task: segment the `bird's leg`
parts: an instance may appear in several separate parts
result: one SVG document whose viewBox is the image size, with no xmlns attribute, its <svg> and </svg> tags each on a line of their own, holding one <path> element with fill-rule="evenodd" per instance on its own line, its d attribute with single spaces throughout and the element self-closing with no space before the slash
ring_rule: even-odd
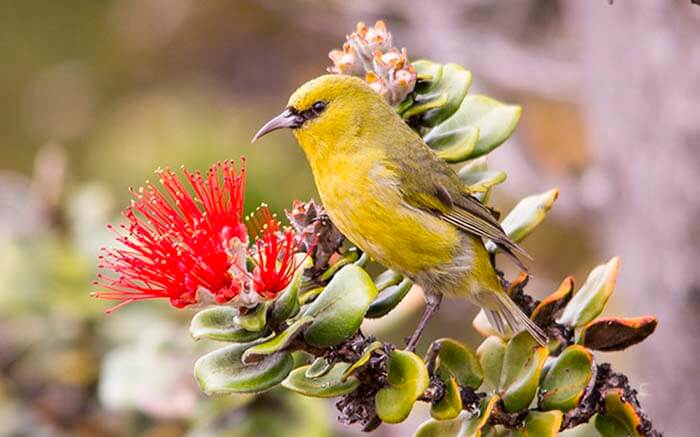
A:
<svg viewBox="0 0 700 437">
<path fill-rule="evenodd" d="M 430 318 L 439 307 L 442 299 L 442 295 L 438 294 L 426 293 L 425 295 L 426 305 L 424 313 L 415 330 L 407 344 L 406 350 L 413 352 Z"/>
</svg>

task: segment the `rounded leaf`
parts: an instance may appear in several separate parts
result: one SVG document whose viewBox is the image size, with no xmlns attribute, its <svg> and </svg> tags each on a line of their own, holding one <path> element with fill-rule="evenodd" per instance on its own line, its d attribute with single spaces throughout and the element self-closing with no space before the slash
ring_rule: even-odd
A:
<svg viewBox="0 0 700 437">
<path fill-rule="evenodd" d="M 372 353 L 382 348 L 382 343 L 379 341 L 375 341 L 367 346 L 363 352 L 362 356 L 349 366 L 343 374 L 343 378 L 346 378 L 365 365 L 371 360 Z"/>
<path fill-rule="evenodd" d="M 440 345 L 437 362 L 439 370 L 446 372 L 455 377 L 458 384 L 462 386 L 467 386 L 476 389 L 481 385 L 483 378 L 482 368 L 476 355 L 472 350 L 456 340 L 446 338 L 435 341 Z"/>
<path fill-rule="evenodd" d="M 304 311 L 304 315 L 313 316 L 314 320 L 304 333 L 304 338 L 307 343 L 317 347 L 328 347 L 339 343 L 354 334 L 359 328 L 370 304 L 376 298 L 377 290 L 370 276 L 361 268 L 353 264 L 349 264 L 342 268 L 309 307 Z"/>
<path fill-rule="evenodd" d="M 411 62 L 416 71 L 418 81 L 415 87 L 415 92 L 421 94 L 431 91 L 435 88 L 442 78 L 442 72 L 443 68 L 442 64 L 437 63 L 427 60 L 422 59 Z"/>
<path fill-rule="evenodd" d="M 420 94 L 415 96 L 412 101 L 409 101 L 410 104 L 403 104 L 398 108 L 401 115 L 405 120 L 409 119 L 418 115 L 423 114 L 431 110 L 436 110 L 444 106 L 448 103 L 449 97 L 447 93 L 437 90 L 424 94 Z"/>
<path fill-rule="evenodd" d="M 387 269 L 379 275 L 374 279 L 377 289 L 380 292 L 390 286 L 399 284 L 404 278 L 401 274 L 389 269 Z"/>
<path fill-rule="evenodd" d="M 468 159 L 476 146 L 479 136 L 479 127 L 469 122 L 465 115 L 468 110 L 463 104 L 450 118 L 439 124 L 425 135 L 424 140 L 441 158 L 450 163 L 461 162 Z"/>
<path fill-rule="evenodd" d="M 481 402 L 479 414 L 469 420 L 466 424 L 464 431 L 460 436 L 477 437 L 481 437 L 487 429 L 487 423 L 499 399 L 497 395 L 494 395 L 489 398 L 486 398 Z"/>
<path fill-rule="evenodd" d="M 467 109 L 464 116 L 469 122 L 479 128 L 479 138 L 470 159 L 480 157 L 489 153 L 504 142 L 511 136 L 518 124 L 522 110 L 520 106 L 514 105 L 507 105 L 489 97 L 480 95 L 475 95 L 471 96 L 467 96 L 462 103 Z"/>
<path fill-rule="evenodd" d="M 428 387 L 429 383 L 429 374 L 421 358 L 412 352 L 396 350 L 389 355 L 387 381 L 389 386 L 379 390 L 375 398 L 375 406 L 378 417 L 383 421 L 389 423 L 400 423 L 409 415 L 413 405 Z"/>
<path fill-rule="evenodd" d="M 292 369 L 293 363 L 291 354 L 287 352 L 281 352 L 268 356 L 252 365 L 245 365 L 242 361 L 242 354 L 256 343 L 248 343 L 244 344 L 233 344 L 211 352 L 199 358 L 195 364 L 194 371 L 195 377 L 203 391 L 208 394 L 255 393 L 264 391 L 275 386 L 285 379 Z"/>
<path fill-rule="evenodd" d="M 332 367 L 328 361 L 323 357 L 318 357 L 308 366 L 306 367 L 305 376 L 311 379 L 319 377 L 326 374 Z"/>
<path fill-rule="evenodd" d="M 596 416 L 587 423 L 581 424 L 572 428 L 561 431 L 558 435 L 558 437 L 600 437 L 600 435 L 597 431 L 593 423 L 592 423 Z M 619 434 L 614 434 L 612 435 L 616 436 Z"/>
<path fill-rule="evenodd" d="M 269 330 L 263 330 L 255 332 L 248 331 L 242 328 L 235 323 L 235 317 L 237 312 L 233 307 L 223 306 L 217 306 L 208 308 L 198 312 L 192 319 L 190 325 L 190 333 L 195 340 L 206 338 L 219 341 L 234 342 L 249 342 L 269 334 Z"/>
<path fill-rule="evenodd" d="M 505 350 L 500 382 L 503 403 L 506 411 L 515 412 L 527 408 L 536 394 L 542 368 L 548 355 L 548 350 L 544 347 L 540 347 L 531 335 L 525 331 L 512 338 L 508 343 Z"/>
<path fill-rule="evenodd" d="M 317 298 L 321 293 L 324 289 L 324 287 L 316 287 L 299 294 L 299 302 L 301 306 L 305 305 L 311 302 Z"/>
<path fill-rule="evenodd" d="M 486 192 L 495 185 L 503 183 L 507 177 L 506 173 L 502 171 L 487 170 L 476 172 L 463 172 L 460 170 L 459 175 L 471 193 L 481 193 Z"/>
<path fill-rule="evenodd" d="M 613 418 L 620 422 L 631 436 L 636 437 L 640 435 L 637 430 L 641 422 L 641 419 L 632 404 L 624 400 L 622 389 L 612 389 L 605 395 L 605 416 Z"/>
<path fill-rule="evenodd" d="M 270 306 L 272 305 L 272 301 L 265 301 L 254 308 L 249 312 L 245 314 L 238 314 L 235 318 L 235 323 L 247 331 L 256 332 L 267 330 L 267 318 Z"/>
<path fill-rule="evenodd" d="M 602 312 L 608 300 L 614 289 L 619 270 L 620 262 L 617 256 L 605 264 L 600 265 L 593 269 L 579 291 L 575 294 L 565 309 L 558 322 L 570 326 L 583 326 L 590 322 Z"/>
<path fill-rule="evenodd" d="M 566 348 L 555 360 L 545 376 L 540 387 L 540 394 L 539 407 L 544 410 L 559 410 L 565 412 L 577 406 L 582 398 L 593 375 L 593 357 L 590 351 L 580 345 L 573 345 Z"/>
<path fill-rule="evenodd" d="M 559 189 L 552 189 L 543 193 L 526 197 L 519 201 L 502 222 L 501 225 L 506 234 L 516 243 L 521 241 L 527 237 L 544 219 L 547 213 L 551 209 L 559 194 Z M 494 252 L 497 248 L 493 242 L 489 241 L 487 245 L 488 252 Z"/>
<path fill-rule="evenodd" d="M 458 110 L 464 99 L 471 84 L 472 74 L 461 66 L 457 64 L 444 64 L 442 70 L 442 78 L 430 92 L 430 96 L 447 96 L 446 102 L 438 107 L 423 113 L 421 123 L 426 126 L 431 127 L 436 126 L 451 116 Z M 410 110 L 403 114 L 406 119 L 408 116 Z M 421 94 L 417 98 L 424 98 Z"/>
<path fill-rule="evenodd" d="M 382 317 L 387 314 L 397 306 L 409 292 L 413 285 L 413 281 L 408 278 L 403 278 L 399 284 L 390 286 L 382 290 L 372 302 L 367 310 L 366 317 L 371 318 L 377 318 Z"/>
<path fill-rule="evenodd" d="M 588 423 L 592 422 L 600 436 L 604 437 L 613 436 L 613 437 L 620 436 L 630 436 L 625 425 L 617 419 L 599 414 L 598 414 Z"/>
<path fill-rule="evenodd" d="M 431 419 L 421 424 L 417 429 L 413 437 L 463 437 L 465 436 L 464 432 L 466 429 L 468 422 L 469 415 L 466 411 L 462 411 L 457 418 L 450 420 L 439 420 Z"/>
<path fill-rule="evenodd" d="M 521 110 L 520 106 L 506 105 L 486 96 L 477 95 L 464 98 L 456 112 L 449 118 L 439 124 L 424 136 L 424 140 L 442 158 L 449 162 L 460 162 L 468 159 L 482 156 L 490 152 L 509 138 L 519 121 Z"/>
<path fill-rule="evenodd" d="M 495 388 L 499 386 L 504 356 L 506 347 L 506 343 L 498 336 L 490 336 L 484 340 L 478 348 L 476 352 L 478 358 L 484 375 L 484 381 L 490 384 L 491 387 Z"/>
<path fill-rule="evenodd" d="M 354 263 L 358 260 L 360 256 L 356 248 L 351 248 L 344 253 L 343 256 L 327 269 L 323 273 L 319 278 L 320 281 L 324 282 L 329 280 L 341 269 L 345 266 Z"/>
<path fill-rule="evenodd" d="M 563 413 L 560 411 L 550 411 L 546 412 L 530 411 L 525 419 L 523 428 L 518 430 L 513 431 L 510 435 L 513 437 L 556 437 L 563 420 Z"/>
<path fill-rule="evenodd" d="M 594 320 L 585 326 L 580 333 L 578 342 L 586 347 L 594 350 L 607 351 L 619 351 L 638 343 L 642 341 L 653 333 L 658 323 L 657 319 L 653 315 L 633 318 L 621 318 L 617 317 L 599 318 Z"/>
<path fill-rule="evenodd" d="M 323 375 L 312 378 L 307 377 L 308 370 L 312 366 L 306 366 L 300 367 L 292 371 L 286 379 L 282 382 L 282 386 L 289 390 L 311 397 L 329 398 L 341 396 L 352 393 L 360 384 L 356 377 L 351 377 L 343 379 L 343 375 L 350 366 L 350 363 L 337 363 L 328 371 Z"/>
<path fill-rule="evenodd" d="M 296 253 L 295 258 L 298 267 L 294 274 L 292 279 L 285 289 L 279 295 L 275 300 L 270 315 L 273 320 L 280 322 L 285 320 L 293 316 L 298 312 L 300 307 L 299 302 L 298 295 L 304 272 L 308 268 L 313 267 L 313 262 L 310 256 L 304 253 Z"/>
<path fill-rule="evenodd" d="M 570 276 L 564 279 L 558 289 L 553 293 L 544 298 L 535 308 L 532 313 L 531 318 L 538 326 L 547 326 L 554 320 L 557 315 L 567 304 L 573 295 L 574 283 L 574 278 Z"/>
<path fill-rule="evenodd" d="M 447 380 L 442 380 L 445 384 L 445 390 L 443 398 L 439 401 L 431 406 L 431 417 L 432 417 L 438 420 L 448 420 L 456 418 L 462 410 L 462 402 L 460 394 L 460 389 L 454 377 L 450 376 Z"/>
<path fill-rule="evenodd" d="M 267 356 L 281 351 L 287 348 L 296 337 L 301 334 L 302 330 L 313 321 L 313 317 L 308 315 L 301 318 L 296 321 L 286 329 L 270 339 L 255 345 L 246 350 L 242 357 L 243 363 L 248 364 L 259 360 Z"/>
</svg>

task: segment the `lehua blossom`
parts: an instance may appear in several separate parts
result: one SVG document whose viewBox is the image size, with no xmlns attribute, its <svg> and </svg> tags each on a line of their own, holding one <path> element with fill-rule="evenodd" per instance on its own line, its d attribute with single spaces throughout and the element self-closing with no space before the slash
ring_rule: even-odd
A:
<svg viewBox="0 0 700 437">
<path fill-rule="evenodd" d="M 250 231 L 255 240 L 250 255 L 254 262 L 255 267 L 251 276 L 253 290 L 265 298 L 273 298 L 288 286 L 301 263 L 295 255 L 301 250 L 301 240 L 291 227 L 282 228 L 280 223 L 264 204 L 248 221 Z"/>
<path fill-rule="evenodd" d="M 118 247 L 102 249 L 99 267 L 101 271 L 95 283 L 101 290 L 92 294 L 98 298 L 119 301 L 117 305 L 106 311 L 111 312 L 131 302 L 148 299 L 167 298 L 174 307 L 180 308 L 212 301 L 221 304 L 233 301 L 245 290 L 266 298 L 273 298 L 287 286 L 298 266 L 293 255 L 299 247 L 295 233 L 289 229 L 282 230 L 279 222 L 264 207 L 254 221 L 254 245 L 249 252 L 256 266 L 252 274 L 246 271 L 248 237 L 243 219 L 243 209 L 245 186 L 245 167 L 238 172 L 234 162 L 228 161 L 213 165 L 205 175 L 182 168 L 185 182 L 174 172 L 168 169 L 157 171 L 159 187 L 148 181 L 144 187 L 132 191 L 134 198 L 129 206 L 122 213 L 127 222 L 117 227 L 109 226 L 117 235 Z"/>
</svg>

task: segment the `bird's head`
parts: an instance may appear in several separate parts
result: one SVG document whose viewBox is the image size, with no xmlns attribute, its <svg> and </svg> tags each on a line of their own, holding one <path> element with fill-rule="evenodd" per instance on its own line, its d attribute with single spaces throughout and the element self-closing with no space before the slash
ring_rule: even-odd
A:
<svg viewBox="0 0 700 437">
<path fill-rule="evenodd" d="M 374 125 L 379 126 L 381 117 L 392 116 L 394 111 L 379 94 L 374 91 L 362 79 L 344 75 L 323 75 L 306 83 L 296 90 L 290 98 L 286 109 L 279 115 L 267 122 L 256 134 L 253 141 L 272 131 L 283 128 L 290 128 L 309 157 L 315 156 L 324 149 L 329 150 L 340 146 L 342 138 L 350 138 L 357 133 Z"/>
</svg>

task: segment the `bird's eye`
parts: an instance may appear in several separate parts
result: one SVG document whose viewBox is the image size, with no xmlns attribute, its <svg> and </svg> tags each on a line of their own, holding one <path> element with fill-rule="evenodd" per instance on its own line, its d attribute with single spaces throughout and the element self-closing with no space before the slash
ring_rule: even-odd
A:
<svg viewBox="0 0 700 437">
<path fill-rule="evenodd" d="M 318 101 L 314 103 L 313 102 L 312 109 L 316 115 L 320 114 L 322 112 L 326 109 L 326 103 L 322 101 Z"/>
</svg>

